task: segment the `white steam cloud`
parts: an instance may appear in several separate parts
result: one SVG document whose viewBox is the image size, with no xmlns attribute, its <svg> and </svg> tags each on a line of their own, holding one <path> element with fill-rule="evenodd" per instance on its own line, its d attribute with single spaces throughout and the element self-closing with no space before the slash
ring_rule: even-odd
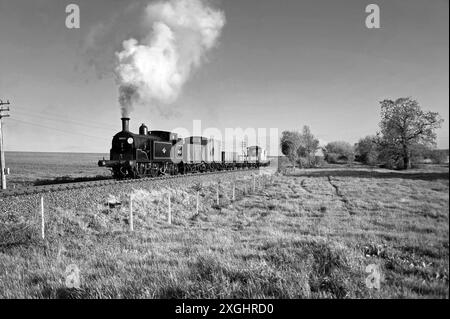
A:
<svg viewBox="0 0 450 319">
<path fill-rule="evenodd" d="M 156 101 L 166 104 L 172 103 L 176 100 L 192 71 L 200 66 L 207 51 L 215 46 L 225 23 L 225 17 L 223 13 L 208 6 L 204 0 L 172 0 L 149 4 L 146 8 L 144 26 L 148 29 L 148 33 L 140 42 L 135 39 L 130 39 L 123 42 L 123 51 L 116 53 L 117 64 L 115 68 L 115 73 L 119 89 L 119 99 L 123 116 L 128 116 L 134 104 L 139 103 L 144 104 Z"/>
</svg>

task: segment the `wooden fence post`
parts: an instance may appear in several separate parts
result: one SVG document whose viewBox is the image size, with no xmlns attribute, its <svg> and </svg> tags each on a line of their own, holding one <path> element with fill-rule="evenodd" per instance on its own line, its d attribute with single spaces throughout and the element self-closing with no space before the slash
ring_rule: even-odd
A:
<svg viewBox="0 0 450 319">
<path fill-rule="evenodd" d="M 45 239 L 45 229 L 44 212 L 44 200 L 42 195 L 41 198 L 41 204 L 40 202 L 41 210 L 41 233 L 42 239 Z"/>
<path fill-rule="evenodd" d="M 134 231 L 134 227 L 133 212 L 133 198 L 131 194 L 130 195 L 130 200 L 129 204 L 130 214 L 129 218 L 130 230 L 132 232 Z"/>
<path fill-rule="evenodd" d="M 199 215 L 199 211 L 200 197 L 200 192 L 203 188 L 203 186 L 201 182 L 197 183 L 196 183 L 193 188 L 196 192 L 196 215 Z"/>
</svg>

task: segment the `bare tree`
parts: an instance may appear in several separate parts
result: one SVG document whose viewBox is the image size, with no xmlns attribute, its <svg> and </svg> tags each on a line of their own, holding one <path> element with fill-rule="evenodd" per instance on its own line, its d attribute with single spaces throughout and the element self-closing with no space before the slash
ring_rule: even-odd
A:
<svg viewBox="0 0 450 319">
<path fill-rule="evenodd" d="M 435 145 L 436 135 L 435 130 L 440 127 L 443 121 L 437 112 L 423 112 L 421 108 L 416 100 L 409 98 L 400 98 L 394 101 L 392 100 L 385 100 L 381 102 L 381 118 L 380 127 L 381 131 L 378 135 L 380 139 L 380 145 L 383 149 L 383 153 L 402 161 L 402 168 L 407 169 L 411 167 L 411 151 L 415 145 Z"/>
</svg>

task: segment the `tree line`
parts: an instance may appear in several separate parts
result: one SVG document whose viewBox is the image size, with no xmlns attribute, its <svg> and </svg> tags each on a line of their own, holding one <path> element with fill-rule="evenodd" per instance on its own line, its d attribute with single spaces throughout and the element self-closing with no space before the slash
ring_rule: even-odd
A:
<svg viewBox="0 0 450 319">
<path fill-rule="evenodd" d="M 301 132 L 295 131 L 283 131 L 281 139 L 281 151 L 289 159 L 293 165 L 303 168 L 320 166 L 326 162 L 331 163 L 351 163 L 355 160 L 364 164 L 382 166 L 393 169 L 408 169 L 420 158 L 428 158 L 435 163 L 444 163 L 448 157 L 448 151 L 436 150 L 436 129 L 441 127 L 443 120 L 437 112 L 423 111 L 418 102 L 409 97 L 393 100 L 387 99 L 380 102 L 381 112 L 381 117 L 379 125 L 380 130 L 373 135 L 363 137 L 354 145 L 344 141 L 331 142 L 321 147 L 318 139 L 313 135 L 309 126 L 304 126 Z M 321 148 L 323 156 L 316 155 Z"/>
</svg>

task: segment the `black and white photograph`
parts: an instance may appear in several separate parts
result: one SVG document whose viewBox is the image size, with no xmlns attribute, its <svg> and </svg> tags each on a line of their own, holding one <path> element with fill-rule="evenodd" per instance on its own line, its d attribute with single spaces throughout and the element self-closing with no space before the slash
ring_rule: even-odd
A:
<svg viewBox="0 0 450 319">
<path fill-rule="evenodd" d="M 449 299 L 449 0 L 0 0 L 0 300 L 95 299 L 165 301 L 164 317 L 269 317 L 281 312 L 280 301 L 301 302 L 322 300 Z"/>
</svg>

